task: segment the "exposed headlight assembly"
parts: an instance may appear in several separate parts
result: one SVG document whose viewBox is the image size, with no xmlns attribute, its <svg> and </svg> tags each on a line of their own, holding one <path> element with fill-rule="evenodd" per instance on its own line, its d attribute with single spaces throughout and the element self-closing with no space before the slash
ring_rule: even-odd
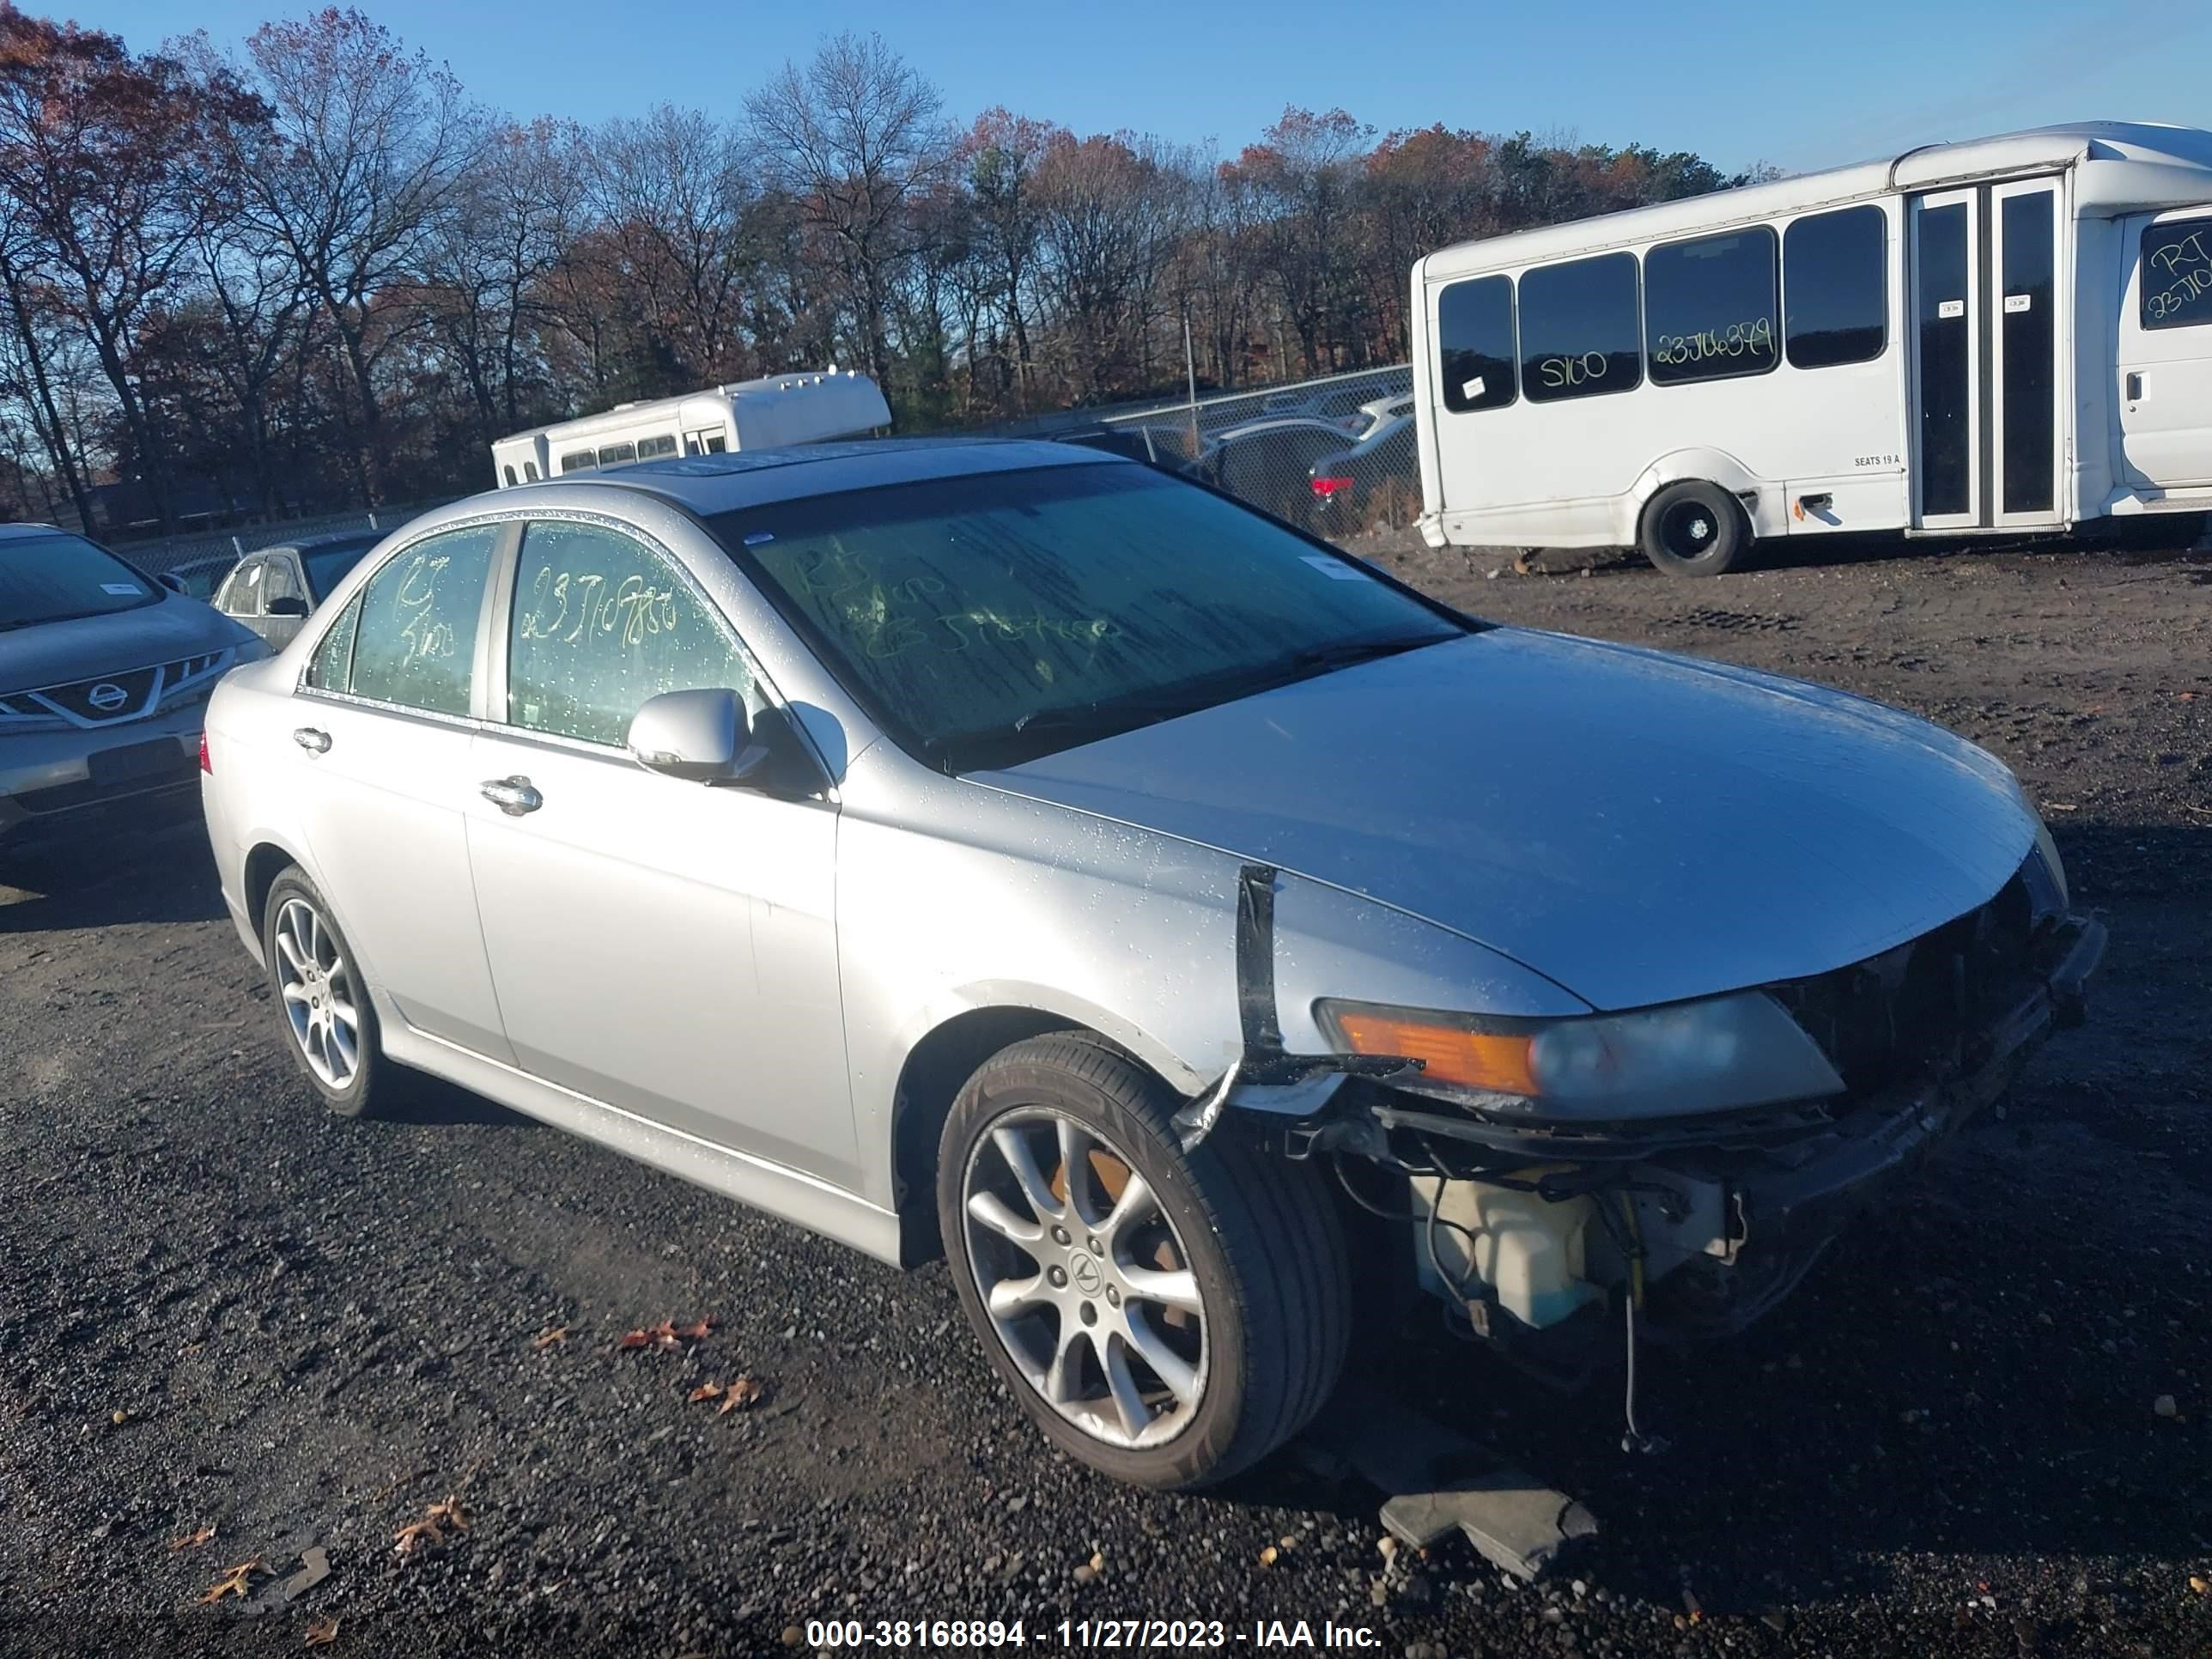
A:
<svg viewBox="0 0 2212 1659">
<path fill-rule="evenodd" d="M 1392 1080 L 1392 1086 L 1506 1114 L 1597 1121 L 1690 1115 L 1839 1094 L 1845 1085 L 1821 1050 L 1777 1002 L 1762 992 L 1748 991 L 1707 1000 L 1626 1012 L 1553 1020 L 1508 1019 L 1330 999 L 1316 1003 L 1316 1018 L 1340 1052 L 1421 1060 L 1425 1069 Z"/>
</svg>

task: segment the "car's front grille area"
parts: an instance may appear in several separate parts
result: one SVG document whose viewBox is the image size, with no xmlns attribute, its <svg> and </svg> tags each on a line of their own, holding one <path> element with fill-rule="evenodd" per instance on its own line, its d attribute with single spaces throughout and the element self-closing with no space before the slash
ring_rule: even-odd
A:
<svg viewBox="0 0 2212 1659">
<path fill-rule="evenodd" d="M 143 717 L 198 688 L 211 689 L 213 680 L 230 664 L 233 653 L 226 649 L 173 659 L 159 665 L 0 696 L 0 730 L 25 724 L 100 728 Z"/>
<path fill-rule="evenodd" d="M 147 712 L 162 678 L 160 668 L 149 668 L 48 688 L 34 695 L 57 710 L 85 724 L 106 723 L 135 718 Z"/>
<path fill-rule="evenodd" d="M 1767 988 L 1821 1048 L 1854 1095 L 1880 1089 L 1931 1069 L 1948 1068 L 1969 1059 L 1975 1037 L 2015 1006 L 2039 981 L 2039 948 L 2051 918 L 2030 880 L 2029 865 L 2040 875 L 2040 859 L 2034 855 L 1989 902 L 1900 946 L 1837 971 Z"/>
</svg>

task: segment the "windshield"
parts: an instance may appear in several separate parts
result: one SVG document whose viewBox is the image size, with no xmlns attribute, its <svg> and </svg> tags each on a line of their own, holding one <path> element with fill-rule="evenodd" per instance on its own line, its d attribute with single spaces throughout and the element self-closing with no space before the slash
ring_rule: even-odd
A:
<svg viewBox="0 0 2212 1659">
<path fill-rule="evenodd" d="M 304 550 L 301 554 L 306 575 L 313 597 L 319 603 L 381 538 L 371 537 L 359 542 L 323 549 Z"/>
<path fill-rule="evenodd" d="M 81 537 L 58 531 L 51 534 L 0 538 L 0 631 L 132 609 L 158 601 L 160 591 L 130 565 Z"/>
<path fill-rule="evenodd" d="M 1009 764 L 1360 661 L 1460 635 L 1467 625 L 1247 508 L 1140 465 L 1077 465 L 971 476 L 752 507 L 709 520 L 726 546 L 811 643 L 851 695 L 908 751 L 948 773 Z"/>
</svg>

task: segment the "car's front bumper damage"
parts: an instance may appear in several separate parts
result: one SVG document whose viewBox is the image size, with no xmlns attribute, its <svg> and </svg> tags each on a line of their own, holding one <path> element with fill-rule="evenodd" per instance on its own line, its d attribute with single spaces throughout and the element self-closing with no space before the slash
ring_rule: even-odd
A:
<svg viewBox="0 0 2212 1659">
<path fill-rule="evenodd" d="M 2051 917 L 2037 930 L 2032 968 L 1947 1037 L 1940 1061 L 1919 1060 L 1909 1074 L 1839 1098 L 1716 1116 L 1613 1125 L 1567 1125 L 1486 1117 L 1370 1079 L 1348 1079 L 1323 1109 L 1287 1131 L 1291 1154 L 1334 1158 L 1364 1206 L 1410 1221 L 1414 1270 L 1420 1285 L 1475 1334 L 1540 1370 L 1574 1376 L 1614 1347 L 1620 1303 L 1632 1300 L 1645 1334 L 1665 1339 L 1717 1335 L 1741 1328 L 1782 1301 L 1854 1216 L 1881 1202 L 1936 1146 L 2004 1092 L 2045 1038 L 2081 1018 L 2085 986 L 2104 955 L 2106 930 L 2094 918 Z M 1382 1171 L 1403 1177 L 1386 1190 Z"/>
</svg>

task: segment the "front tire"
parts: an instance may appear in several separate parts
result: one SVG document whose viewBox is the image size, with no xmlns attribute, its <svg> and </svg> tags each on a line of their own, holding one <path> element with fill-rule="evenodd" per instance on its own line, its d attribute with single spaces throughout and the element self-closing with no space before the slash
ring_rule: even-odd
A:
<svg viewBox="0 0 2212 1659">
<path fill-rule="evenodd" d="M 1656 494 L 1645 508 L 1639 536 L 1639 547 L 1654 566 L 1669 574 L 1681 576 L 1714 576 L 1727 573 L 1748 548 L 1752 540 L 1751 527 L 1741 502 L 1717 485 L 1702 480 L 1673 483 Z"/>
<path fill-rule="evenodd" d="M 326 900 L 295 866 L 283 872 L 271 884 L 263 913 L 263 945 L 272 993 L 290 1054 L 312 1087 L 332 1113 L 349 1118 L 369 1115 L 391 1091 L 386 1073 L 392 1068 L 380 1052 L 375 1016 L 366 983 L 349 945 L 330 915 Z"/>
<path fill-rule="evenodd" d="M 1304 1427 L 1332 1393 L 1343 1364 L 1352 1315 L 1346 1250 L 1333 1197 L 1310 1168 L 1238 1143 L 1226 1127 L 1185 1154 L 1169 1121 L 1180 1101 L 1126 1054 L 1087 1034 L 1053 1034 L 1016 1044 L 987 1061 L 961 1091 L 944 1128 L 937 1176 L 939 1219 L 960 1298 L 995 1368 L 1027 1415 L 1064 1451 L 1114 1478 L 1158 1489 L 1189 1489 L 1223 1480 L 1257 1462 Z"/>
</svg>

